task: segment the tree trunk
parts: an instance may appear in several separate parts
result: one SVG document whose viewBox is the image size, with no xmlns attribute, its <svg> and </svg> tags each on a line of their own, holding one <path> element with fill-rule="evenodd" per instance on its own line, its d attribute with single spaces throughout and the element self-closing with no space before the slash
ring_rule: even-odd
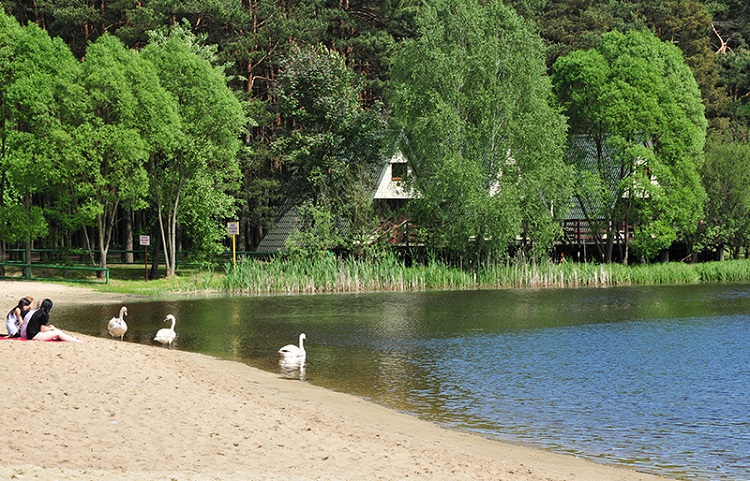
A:
<svg viewBox="0 0 750 481">
<path fill-rule="evenodd" d="M 25 243 L 25 263 L 30 265 L 32 260 L 32 255 L 33 243 L 31 240 L 27 239 Z M 31 267 L 24 267 L 24 276 L 28 279 L 30 279 L 32 275 Z"/>
<path fill-rule="evenodd" d="M 608 231 L 605 246 L 605 252 L 604 263 L 608 264 L 612 262 L 612 257 L 614 246 L 615 234 L 615 230 L 611 228 L 611 223 Z"/>
<path fill-rule="evenodd" d="M 161 252 L 161 247 L 162 239 L 160 235 L 153 236 L 156 242 L 153 247 L 152 258 L 152 262 L 151 269 L 149 273 L 149 279 L 155 279 L 158 277 L 159 259 Z"/>
<path fill-rule="evenodd" d="M 105 239 L 106 234 L 106 230 L 105 223 L 101 215 L 98 215 L 98 235 L 99 259 L 99 266 L 102 270 L 107 268 L 107 262 L 108 246 Z M 104 271 L 97 271 L 97 278 L 104 278 Z"/>
<path fill-rule="evenodd" d="M 176 206 L 172 217 L 170 220 L 170 231 L 169 235 L 170 247 L 170 256 L 171 256 L 169 269 L 166 276 L 170 277 L 174 276 L 176 271 L 176 262 L 177 258 L 176 254 L 177 248 L 177 211 Z"/>
<path fill-rule="evenodd" d="M 124 236 L 125 238 L 124 247 L 126 251 L 124 259 L 126 263 L 130 264 L 134 263 L 134 255 L 133 226 L 133 214 L 132 210 L 128 209 L 125 216 L 124 230 L 125 230 Z"/>
<path fill-rule="evenodd" d="M 160 204 L 158 208 L 159 232 L 157 245 L 163 246 L 164 253 L 165 257 L 165 266 L 167 271 L 167 275 L 169 275 L 170 269 L 169 245 L 167 239 L 167 232 L 165 232 L 165 228 L 162 207 Z"/>
</svg>

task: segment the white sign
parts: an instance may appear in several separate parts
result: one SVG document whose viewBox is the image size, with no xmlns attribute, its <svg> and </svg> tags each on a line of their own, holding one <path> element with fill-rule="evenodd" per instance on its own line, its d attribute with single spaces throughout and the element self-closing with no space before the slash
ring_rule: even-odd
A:
<svg viewBox="0 0 750 481">
<path fill-rule="evenodd" d="M 239 222 L 228 222 L 227 225 L 227 231 L 228 235 L 239 235 Z"/>
<path fill-rule="evenodd" d="M 149 246 L 150 244 L 150 236 L 146 235 L 141 235 L 140 238 L 140 245 L 143 246 Z"/>
</svg>

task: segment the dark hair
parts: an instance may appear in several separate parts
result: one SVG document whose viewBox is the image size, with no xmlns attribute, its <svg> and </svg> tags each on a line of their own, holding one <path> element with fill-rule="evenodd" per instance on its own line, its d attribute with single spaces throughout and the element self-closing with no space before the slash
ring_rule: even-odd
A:
<svg viewBox="0 0 750 481">
<path fill-rule="evenodd" d="M 39 308 L 41 310 L 47 313 L 51 310 L 53 306 L 53 302 L 49 299 L 44 299 L 41 304 Z"/>
<path fill-rule="evenodd" d="M 44 299 L 41 304 L 39 308 L 33 314 L 30 319 L 35 321 L 38 320 L 40 326 L 43 325 L 47 325 L 49 321 L 49 312 L 51 309 L 53 304 L 50 299 Z"/>
<path fill-rule="evenodd" d="M 27 299 L 29 298 L 24 297 L 19 300 L 18 305 L 11 310 L 8 314 L 9 315 L 11 314 L 17 309 L 23 310 L 23 307 L 30 305 L 32 303 Z"/>
</svg>

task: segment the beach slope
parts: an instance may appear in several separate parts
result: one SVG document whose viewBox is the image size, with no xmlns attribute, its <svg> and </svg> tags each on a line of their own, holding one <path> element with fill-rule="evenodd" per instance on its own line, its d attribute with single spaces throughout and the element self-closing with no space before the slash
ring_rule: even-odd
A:
<svg viewBox="0 0 750 481">
<path fill-rule="evenodd" d="M 491 441 L 474 435 L 450 431 L 358 398 L 288 379 L 238 363 L 215 359 L 204 355 L 82 335 L 83 344 L 0 340 L 0 357 L 6 377 L 0 387 L 3 410 L 0 426 L 4 441 L 0 446 L 0 478 L 24 480 L 180 480 L 425 480 L 606 481 L 655 481 L 662 478 L 533 449 Z M 47 297 L 82 302 L 90 296 L 115 303 L 119 300 L 86 288 L 72 298 L 53 284 L 33 286 Z M 13 300 L 30 292 L 29 283 L 2 283 L 3 295 Z"/>
</svg>

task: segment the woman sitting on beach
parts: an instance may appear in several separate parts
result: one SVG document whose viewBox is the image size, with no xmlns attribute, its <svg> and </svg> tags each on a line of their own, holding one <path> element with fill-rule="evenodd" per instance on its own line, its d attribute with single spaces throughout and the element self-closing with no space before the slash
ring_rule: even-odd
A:
<svg viewBox="0 0 750 481">
<path fill-rule="evenodd" d="M 6 329 L 9 337 L 14 338 L 20 337 L 20 329 L 23 322 L 24 314 L 31 308 L 31 301 L 26 297 L 19 299 L 18 305 L 9 312 L 6 317 Z"/>
<path fill-rule="evenodd" d="M 46 341 L 53 340 L 58 340 L 72 342 L 83 342 L 78 339 L 65 333 L 49 324 L 49 313 L 53 305 L 51 299 L 44 299 L 39 308 L 30 316 L 25 320 L 21 330 L 21 337 L 32 340 Z"/>
</svg>

